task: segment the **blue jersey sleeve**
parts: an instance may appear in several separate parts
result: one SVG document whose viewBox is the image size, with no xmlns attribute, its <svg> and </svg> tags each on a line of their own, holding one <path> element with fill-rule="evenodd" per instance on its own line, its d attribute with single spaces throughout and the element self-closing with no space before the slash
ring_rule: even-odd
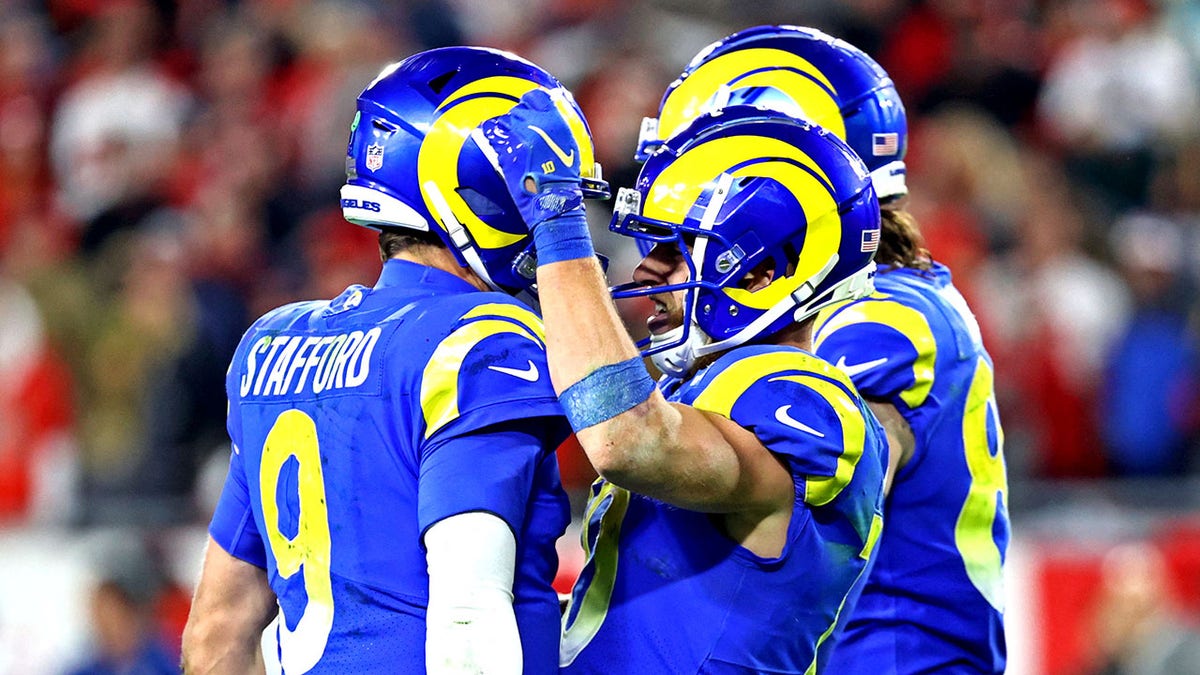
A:
<svg viewBox="0 0 1200 675">
<path fill-rule="evenodd" d="M 540 319 L 530 310 L 515 304 L 484 303 L 468 311 L 434 349 L 421 374 L 419 393 L 425 442 L 432 442 L 440 435 L 456 436 L 499 423 L 517 419 L 562 416 L 562 411 L 550 380 L 545 350 L 544 333 Z"/>
<path fill-rule="evenodd" d="M 803 501 L 812 506 L 822 506 L 832 501 L 849 484 L 868 442 L 874 442 L 868 424 L 871 418 L 844 374 L 811 355 L 797 350 L 775 349 L 745 357 L 725 366 L 709 379 L 702 392 L 691 402 L 695 407 L 726 416 L 754 433 L 765 447 L 788 462 Z"/>
<path fill-rule="evenodd" d="M 932 389 L 937 346 L 932 330 L 926 318 L 918 311 L 880 294 L 839 306 L 822 312 L 817 319 L 813 343 L 816 354 L 839 368 L 849 376 L 860 394 L 866 398 L 916 408 L 924 402 Z"/>
<path fill-rule="evenodd" d="M 234 444 L 229 469 L 224 486 L 209 527 L 209 532 L 213 539 L 227 552 L 235 557 L 265 569 L 267 565 L 265 548 L 253 516 L 240 453 Z"/>
<path fill-rule="evenodd" d="M 418 520 L 421 533 L 440 520 L 457 514 L 476 511 L 492 513 L 503 519 L 516 534 L 522 532 L 533 484 L 538 467 L 566 436 L 568 430 L 562 418 L 535 418 L 507 422 L 465 435 L 441 435 L 424 450 L 420 462 L 418 496 Z"/>
</svg>

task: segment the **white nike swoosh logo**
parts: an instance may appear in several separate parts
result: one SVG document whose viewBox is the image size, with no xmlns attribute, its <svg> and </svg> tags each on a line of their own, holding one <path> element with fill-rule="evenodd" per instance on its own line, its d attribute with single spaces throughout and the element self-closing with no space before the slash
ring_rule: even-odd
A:
<svg viewBox="0 0 1200 675">
<path fill-rule="evenodd" d="M 565 164 L 568 168 L 573 166 L 575 155 L 574 148 L 569 153 L 564 153 L 560 146 L 553 140 L 549 136 L 544 130 L 536 126 L 530 125 L 529 129 L 540 135 L 550 148 Z"/>
<path fill-rule="evenodd" d="M 818 437 L 824 438 L 825 434 L 791 417 L 787 411 L 792 407 L 790 404 L 782 406 L 775 411 L 775 416 L 776 420 L 785 425 L 798 430 L 803 431 Z"/>
<path fill-rule="evenodd" d="M 487 367 L 490 369 L 505 374 L 513 376 L 528 382 L 534 382 L 538 380 L 540 376 L 537 366 L 530 360 L 528 363 L 528 367 L 524 369 L 520 369 L 493 365 Z"/>
<path fill-rule="evenodd" d="M 852 377 L 887 362 L 888 358 L 885 357 L 853 365 L 846 364 L 844 355 L 839 358 L 835 366 L 849 377 Z"/>
</svg>

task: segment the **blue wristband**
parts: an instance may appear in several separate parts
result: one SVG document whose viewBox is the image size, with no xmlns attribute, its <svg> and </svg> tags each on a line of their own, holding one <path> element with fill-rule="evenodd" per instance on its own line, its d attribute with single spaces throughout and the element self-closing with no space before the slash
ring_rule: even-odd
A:
<svg viewBox="0 0 1200 675">
<path fill-rule="evenodd" d="M 595 256 L 586 217 L 582 209 L 577 209 L 539 223 L 532 231 L 539 265 L 574 259 L 590 258 Z"/>
<path fill-rule="evenodd" d="M 566 389 L 558 398 L 573 429 L 577 432 L 610 419 L 630 409 L 647 400 L 656 388 L 640 357 L 600 367 Z"/>
</svg>

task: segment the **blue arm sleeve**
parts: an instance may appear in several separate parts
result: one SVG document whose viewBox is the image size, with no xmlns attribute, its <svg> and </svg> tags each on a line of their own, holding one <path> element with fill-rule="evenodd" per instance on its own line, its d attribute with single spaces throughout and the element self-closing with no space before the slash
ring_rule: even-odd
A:
<svg viewBox="0 0 1200 675">
<path fill-rule="evenodd" d="M 236 449 L 231 453 L 230 466 L 222 492 L 209 526 L 209 532 L 212 537 L 226 552 L 244 561 L 265 569 L 267 565 L 265 548 L 253 516 L 240 454 Z"/>
<path fill-rule="evenodd" d="M 538 465 L 551 455 L 569 430 L 561 417 L 542 417 L 509 421 L 463 435 L 441 436 L 423 450 L 420 462 L 418 496 L 418 524 L 422 533 L 439 520 L 462 513 L 477 511 L 492 513 L 504 520 L 519 538 Z"/>
</svg>

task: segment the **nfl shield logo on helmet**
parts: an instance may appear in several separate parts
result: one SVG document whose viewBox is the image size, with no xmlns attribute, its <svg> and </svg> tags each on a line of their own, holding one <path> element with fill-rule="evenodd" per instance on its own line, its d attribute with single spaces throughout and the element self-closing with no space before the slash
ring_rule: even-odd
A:
<svg viewBox="0 0 1200 675">
<path fill-rule="evenodd" d="M 383 145 L 375 144 L 368 146 L 366 155 L 365 166 L 368 170 L 375 171 L 379 170 L 383 164 L 383 158 L 384 150 Z"/>
</svg>

